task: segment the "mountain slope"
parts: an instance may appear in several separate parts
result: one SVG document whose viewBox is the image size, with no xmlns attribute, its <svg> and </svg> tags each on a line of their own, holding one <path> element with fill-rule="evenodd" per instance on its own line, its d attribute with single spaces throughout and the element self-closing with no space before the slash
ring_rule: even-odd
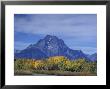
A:
<svg viewBox="0 0 110 89">
<path fill-rule="evenodd" d="M 88 58 L 92 61 L 96 61 L 97 59 L 97 53 L 95 53 L 93 54 L 88 56 Z"/>
<path fill-rule="evenodd" d="M 68 47 L 64 42 L 63 40 L 56 37 L 57 36 L 46 35 L 48 36 L 44 37 L 44 39 L 40 39 L 36 44 L 32 44 L 27 47 L 27 48 L 23 50 L 18 53 L 15 53 L 15 58 L 29 58 L 40 59 L 47 58 L 53 56 L 64 56 L 72 60 L 80 58 L 83 58 L 88 59 L 88 57 L 80 50 L 73 50 Z"/>
<path fill-rule="evenodd" d="M 14 53 L 20 53 L 21 50 L 16 50 L 15 48 Z"/>
</svg>

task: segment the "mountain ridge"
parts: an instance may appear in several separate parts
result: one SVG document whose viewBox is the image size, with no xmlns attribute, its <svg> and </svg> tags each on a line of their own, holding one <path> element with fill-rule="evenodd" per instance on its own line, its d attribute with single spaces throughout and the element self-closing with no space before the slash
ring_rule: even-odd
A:
<svg viewBox="0 0 110 89">
<path fill-rule="evenodd" d="M 15 53 L 15 58 L 30 58 L 39 59 L 43 59 L 54 56 L 64 56 L 70 59 L 70 60 L 74 60 L 77 59 L 82 58 L 90 60 L 89 57 L 85 56 L 87 55 L 85 54 L 80 50 L 75 50 L 71 49 L 65 44 L 63 40 L 58 38 L 58 37 L 50 35 L 47 35 L 43 38 L 45 39 L 40 39 L 37 43 L 33 44 L 31 44 L 26 48 L 25 49 L 20 51 L 19 53 Z"/>
</svg>

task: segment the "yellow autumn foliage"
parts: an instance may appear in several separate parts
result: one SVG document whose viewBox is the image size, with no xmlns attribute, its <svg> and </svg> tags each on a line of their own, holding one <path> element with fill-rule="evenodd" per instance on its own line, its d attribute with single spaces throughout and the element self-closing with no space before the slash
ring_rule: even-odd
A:
<svg viewBox="0 0 110 89">
<path fill-rule="evenodd" d="M 84 59 L 70 60 L 63 56 L 53 56 L 55 57 L 50 57 L 47 59 L 43 60 L 39 60 L 25 59 L 17 59 L 14 64 L 15 66 L 14 68 L 18 70 L 22 69 L 23 70 L 27 70 L 31 69 L 38 70 L 61 70 L 66 71 L 79 72 L 83 72 L 81 71 L 88 72 L 96 72 L 97 70 L 97 63 L 95 62 L 89 62 Z"/>
<path fill-rule="evenodd" d="M 67 59 L 63 56 L 54 56 L 56 57 L 51 57 L 48 59 L 46 60 L 51 63 L 57 64 L 61 62 L 67 61 L 69 59 Z"/>
</svg>

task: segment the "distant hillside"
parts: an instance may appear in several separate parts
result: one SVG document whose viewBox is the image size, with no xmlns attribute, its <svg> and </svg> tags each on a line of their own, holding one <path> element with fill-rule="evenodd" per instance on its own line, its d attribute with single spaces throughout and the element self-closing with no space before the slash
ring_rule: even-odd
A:
<svg viewBox="0 0 110 89">
<path fill-rule="evenodd" d="M 88 55 L 88 58 L 92 61 L 97 61 L 97 53 L 95 53 L 91 55 Z"/>
<path fill-rule="evenodd" d="M 15 48 L 14 53 L 20 53 L 21 50 L 16 50 Z"/>
</svg>

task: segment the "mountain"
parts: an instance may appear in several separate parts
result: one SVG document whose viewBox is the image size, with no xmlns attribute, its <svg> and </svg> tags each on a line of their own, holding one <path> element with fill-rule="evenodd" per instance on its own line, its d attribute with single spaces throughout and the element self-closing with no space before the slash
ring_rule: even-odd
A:
<svg viewBox="0 0 110 89">
<path fill-rule="evenodd" d="M 15 48 L 14 53 L 20 53 L 21 50 L 16 50 Z"/>
<path fill-rule="evenodd" d="M 95 53 L 91 55 L 88 55 L 88 58 L 92 61 L 97 61 L 97 53 Z"/>
<path fill-rule="evenodd" d="M 32 44 L 27 47 L 26 49 L 22 50 L 18 53 L 15 53 L 15 58 L 31 58 L 38 59 L 42 59 L 54 56 L 64 56 L 70 59 L 70 60 L 74 60 L 79 58 L 83 58 L 88 59 L 88 57 L 80 50 L 75 50 L 71 49 L 65 44 L 63 40 L 58 38 L 59 37 L 48 35 L 43 38 L 45 39 L 40 39 L 36 44 Z"/>
</svg>

